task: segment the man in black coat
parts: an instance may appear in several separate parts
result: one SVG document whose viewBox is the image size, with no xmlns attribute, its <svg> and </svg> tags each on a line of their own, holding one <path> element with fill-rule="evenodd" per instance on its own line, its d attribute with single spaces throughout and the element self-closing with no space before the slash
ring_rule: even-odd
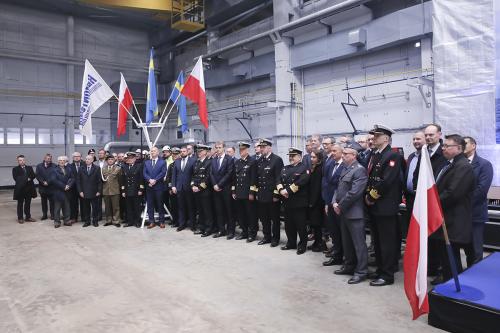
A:
<svg viewBox="0 0 500 333">
<path fill-rule="evenodd" d="M 178 226 L 177 230 L 181 231 L 189 226 L 194 228 L 196 223 L 195 218 L 196 218 L 193 197 L 193 193 L 191 187 L 191 180 L 195 161 L 192 158 L 188 157 L 187 149 L 186 145 L 180 149 L 180 156 L 173 164 L 171 186 L 172 184 L 172 193 L 177 196 L 178 212 Z"/>
<path fill-rule="evenodd" d="M 194 199 L 199 216 L 199 230 L 194 231 L 195 234 L 201 234 L 203 238 L 208 236 L 212 233 L 213 227 L 213 220 L 210 179 L 211 160 L 207 158 L 207 153 L 211 148 L 210 146 L 199 144 L 195 146 L 198 158 L 194 165 L 191 181 L 191 187 Z"/>
<path fill-rule="evenodd" d="M 249 155 L 250 143 L 244 142 L 239 142 L 238 145 L 239 146 L 240 158 L 235 161 L 234 170 L 235 168 L 235 175 L 232 186 L 232 196 L 234 200 L 234 204 L 238 217 L 238 219 L 242 232 L 236 239 L 238 240 L 245 239 L 249 242 L 254 241 L 258 230 L 255 196 L 256 192 L 256 188 L 255 184 L 256 180 L 256 162 L 255 158 Z"/>
<path fill-rule="evenodd" d="M 61 225 L 60 216 L 60 212 L 62 209 L 64 225 L 67 226 L 71 226 L 73 222 L 70 222 L 70 198 L 71 188 L 74 187 L 75 180 L 74 175 L 69 165 L 66 165 L 67 161 L 67 156 L 60 156 L 57 161 L 58 165 L 52 168 L 50 179 L 54 203 L 54 227 L 58 229 Z"/>
<path fill-rule="evenodd" d="M 33 181 L 35 177 L 35 173 L 32 167 L 26 165 L 25 155 L 19 155 L 17 158 L 18 165 L 12 169 L 12 175 L 15 183 L 13 199 L 17 201 L 17 209 L 18 223 L 22 224 L 25 222 L 36 222 L 31 216 L 30 210 L 31 199 L 37 197 L 35 186 Z M 23 211 L 25 216 L 23 220 Z"/>
<path fill-rule="evenodd" d="M 399 153 L 392 151 L 389 141 L 394 131 L 386 126 L 380 125 L 375 125 L 373 130 L 369 133 L 374 135 L 374 144 L 375 150 L 368 166 L 368 179 L 365 200 L 373 227 L 373 233 L 377 268 L 376 275 L 370 283 L 371 286 L 382 286 L 389 285 L 394 283 L 394 274 L 398 268 L 398 262 L 400 251 L 398 240 L 398 221 L 397 216 L 402 196 L 401 171 L 402 158 Z"/>
<path fill-rule="evenodd" d="M 279 181 L 284 164 L 281 158 L 272 152 L 272 141 L 265 139 L 260 139 L 259 144 L 262 154 L 257 163 L 257 194 L 258 210 L 263 229 L 264 237 L 257 245 L 261 245 L 271 243 L 271 247 L 275 247 L 279 245 L 280 235 L 280 203 L 279 194 L 276 187 Z"/>
<path fill-rule="evenodd" d="M 75 183 L 72 187 L 70 191 L 70 222 L 73 223 L 77 221 L 79 212 L 83 212 L 83 199 L 79 195 L 76 183 L 79 173 L 81 169 L 84 164 L 81 160 L 81 153 L 75 151 L 72 156 L 73 162 L 69 166 L 75 179 Z"/>
<path fill-rule="evenodd" d="M 225 153 L 225 142 L 220 141 L 215 144 L 216 153 L 216 157 L 212 160 L 212 164 L 210 172 L 210 178 L 213 188 L 213 196 L 216 212 L 216 220 L 218 227 L 218 232 L 212 237 L 216 238 L 227 235 L 227 239 L 232 239 L 235 235 L 235 227 L 231 205 L 232 205 L 231 190 L 232 179 L 234 171 L 234 165 L 233 158 Z"/>
<path fill-rule="evenodd" d="M 100 167 L 94 164 L 92 155 L 88 155 L 85 160 L 85 164 L 78 175 L 77 186 L 79 194 L 83 201 L 82 221 L 84 222 L 83 227 L 88 227 L 92 223 L 94 227 L 98 227 L 98 199 L 102 193 L 102 181 Z"/>
<path fill-rule="evenodd" d="M 54 220 L 54 203 L 52 189 L 49 179 L 51 175 L 52 170 L 55 166 L 52 162 L 52 156 L 49 152 L 44 156 L 44 161 L 36 166 L 36 178 L 38 182 L 38 189 L 40 194 L 42 207 L 42 216 L 41 220 L 46 220 L 48 217 L 47 213 L 50 211 L 50 218 Z"/>
<path fill-rule="evenodd" d="M 447 229 L 458 273 L 463 271 L 460 254 L 460 249 L 465 248 L 470 246 L 472 239 L 472 209 L 471 205 L 475 182 L 473 169 L 463 152 L 465 148 L 465 140 L 459 135 L 453 134 L 445 137 L 445 141 L 443 145 L 443 155 L 448 161 L 437 176 L 436 183 Z M 451 269 L 443 236 L 442 228 L 439 228 L 431 237 L 437 237 L 440 241 L 442 273 L 442 277 L 445 282 L 452 277 Z M 433 281 L 436 283 L 441 281 Z"/>
<path fill-rule="evenodd" d="M 125 198 L 126 215 L 126 223 L 124 227 L 136 226 L 138 229 L 141 225 L 140 216 L 142 196 L 145 190 L 144 188 L 143 173 L 141 165 L 136 162 L 137 155 L 133 152 L 126 152 L 125 164 L 122 169 L 121 192 L 122 197 Z"/>
</svg>

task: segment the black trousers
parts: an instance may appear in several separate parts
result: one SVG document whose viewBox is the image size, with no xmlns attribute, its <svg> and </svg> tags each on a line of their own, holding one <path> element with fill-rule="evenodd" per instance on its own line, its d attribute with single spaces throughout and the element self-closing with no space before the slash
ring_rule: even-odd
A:
<svg viewBox="0 0 500 333">
<path fill-rule="evenodd" d="M 239 224 L 242 230 L 242 234 L 248 236 L 255 238 L 258 230 L 258 224 L 256 210 L 256 201 L 251 201 L 247 199 L 235 199 L 234 202 L 234 206 L 237 213 L 238 219 Z"/>
<path fill-rule="evenodd" d="M 126 215 L 126 220 L 127 224 L 136 225 L 140 225 L 141 204 L 142 198 L 141 196 L 127 196 L 123 199 L 125 199 Z"/>
<path fill-rule="evenodd" d="M 258 202 L 258 210 L 263 229 L 264 239 L 278 241 L 279 243 L 280 237 L 280 202 Z"/>
<path fill-rule="evenodd" d="M 178 199 L 178 198 L 176 194 L 171 194 L 169 195 L 170 205 L 170 212 L 172 216 L 172 224 L 174 225 L 178 225 L 179 221 Z"/>
<path fill-rule="evenodd" d="M 484 230 L 484 223 L 476 223 L 472 222 L 472 242 L 469 246 L 464 249 L 466 256 L 467 267 L 470 267 L 483 259 Z"/>
<path fill-rule="evenodd" d="M 102 207 L 103 205 L 102 193 L 101 194 L 98 198 L 97 196 L 97 207 L 98 221 L 102 221 L 103 211 Z"/>
<path fill-rule="evenodd" d="M 396 247 L 398 237 L 397 226 L 398 220 L 396 215 L 384 216 L 370 214 L 370 218 L 373 225 L 373 232 L 377 270 L 377 274 L 382 278 L 388 281 L 394 281 L 394 274 L 398 269 L 398 262 L 399 252 Z"/>
<path fill-rule="evenodd" d="M 79 218 L 78 217 L 79 212 L 83 212 L 83 200 L 76 191 L 70 193 L 70 219 L 75 221 Z"/>
<path fill-rule="evenodd" d="M 342 237 L 341 224 L 340 217 L 334 212 L 333 208 L 330 204 L 328 207 L 327 221 L 327 225 L 333 245 L 332 249 L 333 253 L 335 259 L 339 259 L 342 260 L 344 253 L 342 243 Z"/>
<path fill-rule="evenodd" d="M 41 202 L 42 208 L 42 213 L 43 217 L 47 217 L 48 212 L 50 212 L 50 216 L 54 218 L 54 200 L 52 194 L 42 193 L 40 193 Z"/>
<path fill-rule="evenodd" d="M 94 198 L 83 198 L 82 222 L 88 222 L 97 223 L 98 221 L 98 197 Z"/>
<path fill-rule="evenodd" d="M 298 248 L 306 248 L 308 236 L 307 231 L 307 207 L 301 207 L 298 208 L 294 207 L 289 207 L 285 204 L 284 208 L 285 228 L 285 232 L 287 236 L 287 246 L 293 247 L 297 247 L 297 234 L 299 235 L 299 239 Z"/>
<path fill-rule="evenodd" d="M 23 218 L 23 211 L 26 218 L 26 219 L 31 218 L 30 208 L 31 202 L 31 196 L 25 196 L 25 197 L 18 199 L 17 200 L 17 212 L 18 220 L 22 220 Z"/>
<path fill-rule="evenodd" d="M 440 250 L 440 259 L 442 266 L 442 274 L 445 281 L 446 281 L 452 278 L 452 272 L 448 255 L 445 242 L 444 240 L 436 240 Z M 460 249 L 466 249 L 470 247 L 470 244 L 463 244 L 450 241 L 451 246 L 454 258 L 454 263 L 457 270 L 458 275 L 463 271 L 463 267 L 460 254 Z"/>
<path fill-rule="evenodd" d="M 193 227 L 195 224 L 195 208 L 193 204 L 193 193 L 189 190 L 182 190 L 177 192 L 177 197 L 179 217 L 179 227 Z"/>
<path fill-rule="evenodd" d="M 200 230 L 206 233 L 212 233 L 214 225 L 213 221 L 213 217 L 211 196 L 211 192 L 207 189 L 193 194 L 197 210 L 199 214 L 198 226 Z"/>
<path fill-rule="evenodd" d="M 213 194 L 216 212 L 216 218 L 219 232 L 223 232 L 227 231 L 228 234 L 235 234 L 235 222 L 232 215 L 232 209 L 231 205 L 233 200 L 231 194 L 230 188 L 226 187 L 219 192 L 214 191 Z"/>
<path fill-rule="evenodd" d="M 171 214 L 172 214 L 171 209 L 170 198 L 170 194 L 168 190 L 168 189 L 164 191 L 163 192 L 162 196 L 163 200 L 163 203 L 167 208 L 170 213 Z"/>
<path fill-rule="evenodd" d="M 149 219 L 149 223 L 155 223 L 154 212 L 157 211 L 159 215 L 159 224 L 163 224 L 165 221 L 165 212 L 163 204 L 163 191 L 148 190 L 146 191 L 147 195 L 147 211 Z"/>
<path fill-rule="evenodd" d="M 126 221 L 126 200 L 121 194 L 120 196 L 119 206 L 120 212 L 120 217 L 121 221 Z"/>
</svg>

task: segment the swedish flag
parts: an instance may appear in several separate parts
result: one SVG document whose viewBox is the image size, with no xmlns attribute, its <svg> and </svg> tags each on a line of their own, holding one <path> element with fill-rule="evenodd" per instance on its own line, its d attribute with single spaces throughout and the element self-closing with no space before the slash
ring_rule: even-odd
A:
<svg viewBox="0 0 500 333">
<path fill-rule="evenodd" d="M 186 101 L 185 96 L 180 93 L 183 88 L 184 84 L 184 80 L 183 71 L 181 71 L 173 88 L 169 99 L 174 102 L 177 106 L 178 110 L 178 121 L 177 126 L 181 128 L 182 134 L 188 131 L 187 113 L 186 108 Z"/>
<path fill-rule="evenodd" d="M 154 120 L 154 116 L 158 116 L 157 93 L 156 83 L 154 71 L 153 48 L 151 48 L 150 55 L 149 68 L 148 83 L 147 92 L 146 115 L 146 122 L 148 125 Z"/>
</svg>

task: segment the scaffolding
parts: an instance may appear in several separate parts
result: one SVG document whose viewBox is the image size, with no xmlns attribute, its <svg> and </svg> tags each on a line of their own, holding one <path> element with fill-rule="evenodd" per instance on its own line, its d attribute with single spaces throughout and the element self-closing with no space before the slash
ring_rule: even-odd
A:
<svg viewBox="0 0 500 333">
<path fill-rule="evenodd" d="M 192 32 L 195 32 L 204 28 L 205 25 L 204 20 L 204 0 L 172 0 L 172 9 L 171 26 L 173 29 Z"/>
</svg>

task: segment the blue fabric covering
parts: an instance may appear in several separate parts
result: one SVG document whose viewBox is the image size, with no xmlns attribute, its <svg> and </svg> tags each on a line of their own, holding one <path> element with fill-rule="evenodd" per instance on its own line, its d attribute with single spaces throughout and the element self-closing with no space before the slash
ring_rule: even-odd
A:
<svg viewBox="0 0 500 333">
<path fill-rule="evenodd" d="M 462 292 L 456 292 L 454 281 L 452 279 L 443 284 L 439 285 L 434 288 L 433 292 L 440 295 L 458 300 L 470 302 L 497 310 L 500 310 L 500 253 L 497 252 L 492 254 L 477 264 L 468 269 L 459 275 L 460 284 L 462 288 Z"/>
</svg>

